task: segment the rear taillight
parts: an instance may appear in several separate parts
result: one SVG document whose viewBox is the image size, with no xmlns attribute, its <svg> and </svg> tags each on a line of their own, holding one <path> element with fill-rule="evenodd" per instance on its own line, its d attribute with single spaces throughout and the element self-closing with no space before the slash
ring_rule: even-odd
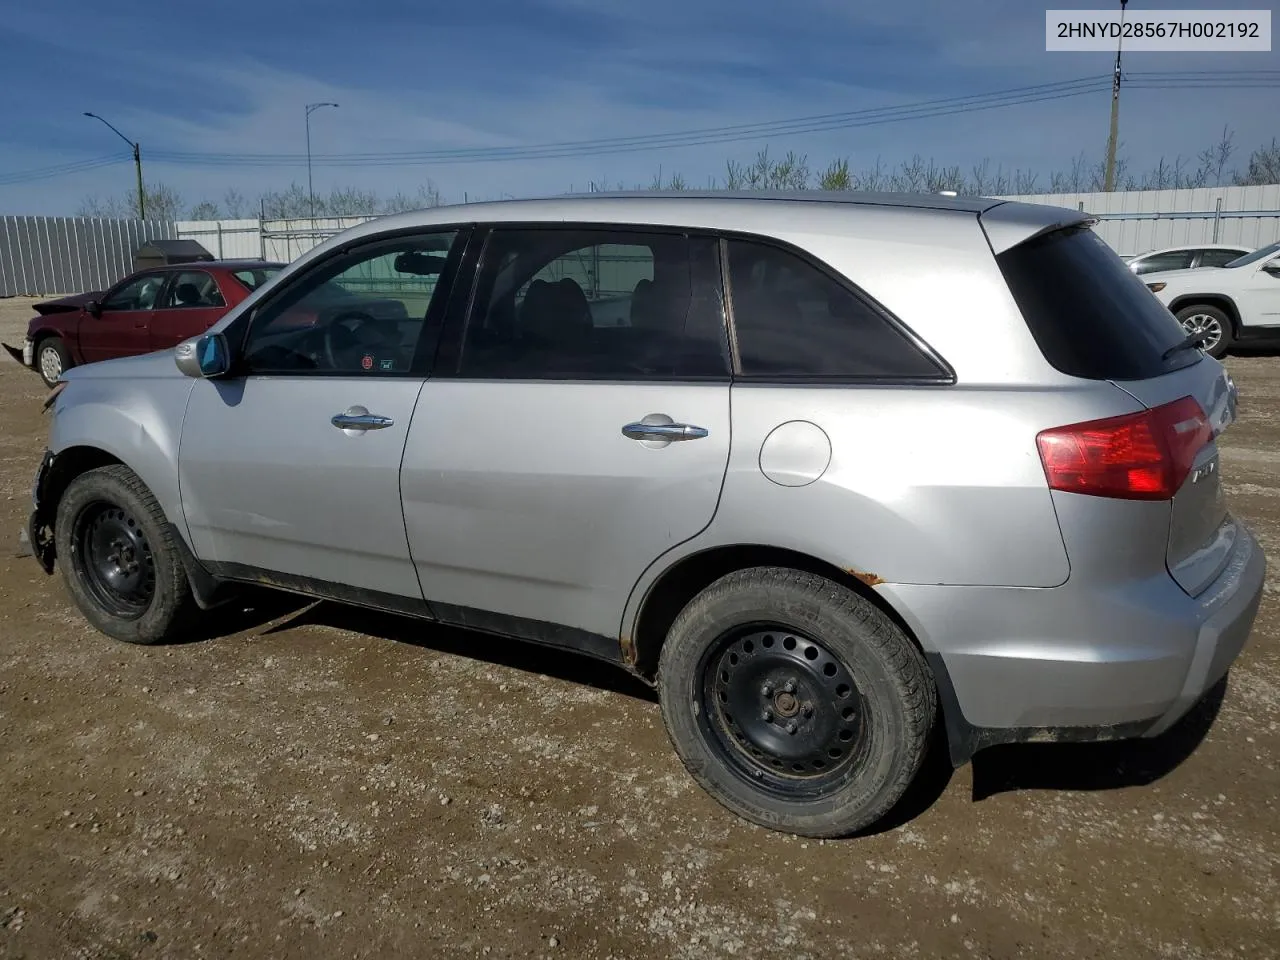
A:
<svg viewBox="0 0 1280 960">
<path fill-rule="evenodd" d="M 1187 477 L 1200 450 L 1212 440 L 1213 432 L 1203 409 L 1192 396 L 1187 397 L 1140 413 L 1092 421 L 1041 431 L 1036 439 L 1050 489 L 1103 497 L 1144 500 L 1170 500 Z"/>
</svg>

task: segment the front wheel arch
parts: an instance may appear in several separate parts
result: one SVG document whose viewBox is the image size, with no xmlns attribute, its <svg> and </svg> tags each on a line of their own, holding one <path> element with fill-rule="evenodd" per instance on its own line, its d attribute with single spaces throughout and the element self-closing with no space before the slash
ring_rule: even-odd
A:
<svg viewBox="0 0 1280 960">
<path fill-rule="evenodd" d="M 1231 326 L 1230 332 L 1233 338 L 1238 338 L 1241 322 L 1239 310 L 1231 298 L 1220 294 L 1188 294 L 1177 297 L 1169 304 L 1168 308 L 1172 314 L 1176 315 L 1183 310 L 1192 306 L 1199 306 L 1212 307 L 1222 311 L 1227 317 Z"/>
</svg>

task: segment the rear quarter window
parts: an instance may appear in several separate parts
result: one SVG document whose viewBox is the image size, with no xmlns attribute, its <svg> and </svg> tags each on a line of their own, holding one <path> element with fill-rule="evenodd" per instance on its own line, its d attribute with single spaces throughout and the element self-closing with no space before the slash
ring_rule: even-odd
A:
<svg viewBox="0 0 1280 960">
<path fill-rule="evenodd" d="M 1198 362 L 1203 355 L 1195 349 L 1178 350 L 1166 358 L 1165 354 L 1184 340 L 1185 332 L 1169 311 L 1098 235 L 1085 225 L 1052 231 L 997 255 L 998 266 L 1043 356 L 1055 369 L 1070 376 L 1094 380 L 1136 380 L 1149 378 Z"/>
</svg>

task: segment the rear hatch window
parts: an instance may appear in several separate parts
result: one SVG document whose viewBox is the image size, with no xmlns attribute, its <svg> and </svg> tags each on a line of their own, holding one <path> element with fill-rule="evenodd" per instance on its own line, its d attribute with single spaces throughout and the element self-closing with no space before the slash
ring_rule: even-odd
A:
<svg viewBox="0 0 1280 960">
<path fill-rule="evenodd" d="M 999 254 L 996 259 L 1007 284 L 1033 336 L 1047 361 L 1061 373 L 1085 379 L 1128 381 L 1151 378 L 1197 363 L 1203 356 L 1197 349 L 1175 349 L 1186 337 L 1181 325 L 1109 246 L 1086 225 L 1076 225 L 1039 236 Z"/>
</svg>

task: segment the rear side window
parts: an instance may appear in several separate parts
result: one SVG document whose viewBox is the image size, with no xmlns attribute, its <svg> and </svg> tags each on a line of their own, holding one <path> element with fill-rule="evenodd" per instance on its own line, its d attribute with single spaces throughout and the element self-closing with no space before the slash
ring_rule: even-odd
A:
<svg viewBox="0 0 1280 960">
<path fill-rule="evenodd" d="M 1057 230 L 1013 248 L 997 256 L 999 268 L 1033 336 L 1047 361 L 1063 374 L 1092 380 L 1133 380 L 1149 378 L 1197 362 L 1202 355 L 1194 349 L 1180 350 L 1164 359 L 1165 353 L 1185 339 L 1183 328 L 1124 262 L 1086 225 Z"/>
<path fill-rule="evenodd" d="M 920 380 L 939 380 L 946 373 L 910 341 L 877 308 L 801 257 L 771 245 L 741 240 L 729 240 L 728 255 L 734 322 L 743 377 Z"/>
<path fill-rule="evenodd" d="M 459 376 L 470 378 L 569 380 L 727 379 L 730 374 L 727 337 L 721 292 L 717 243 L 713 238 L 609 228 L 498 228 L 490 235 L 480 265 L 473 308 L 465 331 Z"/>
</svg>

